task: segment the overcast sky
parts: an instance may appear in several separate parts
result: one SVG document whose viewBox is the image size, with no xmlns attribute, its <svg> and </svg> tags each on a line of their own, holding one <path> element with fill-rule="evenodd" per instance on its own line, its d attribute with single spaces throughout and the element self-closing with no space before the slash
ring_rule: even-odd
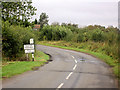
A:
<svg viewBox="0 0 120 90">
<path fill-rule="evenodd" d="M 49 24 L 53 23 L 54 22 L 59 22 L 61 24 L 62 22 L 67 23 L 74 23 L 80 25 L 78 26 L 95 25 L 95 24 L 100 25 L 107 26 L 112 25 L 116 27 L 118 26 L 118 1 L 120 0 L 32 0 L 32 5 L 37 8 L 36 15 L 33 16 L 32 20 L 37 19 L 39 19 L 40 14 L 43 12 L 45 12 L 49 17 Z"/>
</svg>

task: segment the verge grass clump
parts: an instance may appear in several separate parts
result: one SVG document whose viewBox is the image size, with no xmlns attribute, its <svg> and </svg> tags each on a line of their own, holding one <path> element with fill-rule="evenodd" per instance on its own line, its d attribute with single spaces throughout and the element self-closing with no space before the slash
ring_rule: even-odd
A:
<svg viewBox="0 0 120 90">
<path fill-rule="evenodd" d="M 32 70 L 32 68 L 37 67 L 38 65 L 38 67 L 45 64 L 45 61 L 46 63 L 48 59 L 49 61 L 49 56 L 43 53 L 44 52 L 37 51 L 35 54 L 35 61 L 32 61 L 32 58 L 30 56 L 32 55 L 29 55 L 29 61 L 9 61 L 3 62 L 2 71 L 2 76 L 3 78 L 7 78 L 15 75 L 20 74 L 24 72 Z"/>
</svg>

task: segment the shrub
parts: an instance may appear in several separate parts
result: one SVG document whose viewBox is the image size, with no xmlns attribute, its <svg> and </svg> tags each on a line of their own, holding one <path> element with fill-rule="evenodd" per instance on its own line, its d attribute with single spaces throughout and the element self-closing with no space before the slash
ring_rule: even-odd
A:
<svg viewBox="0 0 120 90">
<path fill-rule="evenodd" d="M 57 26 L 52 26 L 46 25 L 48 26 L 44 26 L 40 32 L 41 32 L 40 36 L 40 40 L 44 40 L 44 36 L 46 39 L 47 40 L 53 40 L 57 41 L 60 40 L 64 40 L 68 38 L 69 38 L 70 33 L 72 33 L 69 29 L 61 26 L 55 25 Z"/>
<path fill-rule="evenodd" d="M 2 35 L 3 39 L 2 42 L 3 46 L 2 48 L 3 52 L 3 56 L 8 57 L 10 61 L 11 60 L 13 60 L 11 59 L 15 60 L 19 57 L 21 57 L 24 53 L 24 44 L 29 44 L 29 40 L 30 38 L 34 38 L 36 41 L 36 38 L 33 32 L 31 27 L 23 28 L 25 27 L 11 25 L 11 27 L 9 23 L 10 22 L 3 22 L 2 27 Z"/>
<path fill-rule="evenodd" d="M 101 52 L 107 54 L 109 56 L 113 57 L 114 59 L 118 59 L 119 57 L 118 53 L 119 51 L 120 52 L 119 50 L 118 52 L 118 44 L 120 45 L 120 34 L 119 30 L 118 29 L 113 27 L 111 28 L 106 28 L 102 26 L 98 25 L 92 26 L 91 25 L 87 27 L 82 28 L 74 27 L 73 25 L 69 24 L 66 24 L 62 25 L 50 25 L 44 26 L 42 30 L 40 32 L 39 40 L 45 40 L 54 41 L 63 40 L 67 42 L 67 43 L 69 42 L 72 44 L 69 46 L 73 47 L 81 48 L 86 49 L 88 49 L 95 52 Z M 64 46 L 68 46 L 69 45 L 64 44 Z M 73 44 L 73 43 L 77 43 L 78 44 Z M 117 33 L 119 32 L 119 34 Z"/>
<path fill-rule="evenodd" d="M 96 42 L 103 42 L 104 40 L 104 38 L 103 31 L 102 31 L 99 29 L 95 29 L 92 34 L 91 39 L 92 40 Z"/>
</svg>

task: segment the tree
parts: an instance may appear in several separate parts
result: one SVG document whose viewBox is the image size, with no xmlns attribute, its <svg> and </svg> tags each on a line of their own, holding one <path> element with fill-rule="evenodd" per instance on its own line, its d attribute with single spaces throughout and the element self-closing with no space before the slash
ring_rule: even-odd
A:
<svg viewBox="0 0 120 90">
<path fill-rule="evenodd" d="M 38 10 L 30 4 L 33 3 L 27 0 L 23 0 L 25 1 L 17 0 L 20 2 L 2 2 L 2 18 L 4 21 L 8 21 L 12 24 L 18 24 L 16 25 L 20 24 L 21 25 L 22 23 L 22 26 L 24 21 L 27 22 L 28 22 L 31 17 L 31 16 L 35 15 L 35 11 Z"/>
<path fill-rule="evenodd" d="M 34 23 L 37 24 L 37 19 L 35 19 Z"/>
<path fill-rule="evenodd" d="M 59 22 L 54 22 L 50 25 L 57 26 L 58 25 L 59 26 L 60 25 Z"/>
<path fill-rule="evenodd" d="M 78 24 L 74 24 L 71 26 L 78 28 Z"/>
<path fill-rule="evenodd" d="M 67 23 L 62 23 L 61 26 L 67 26 Z"/>
<path fill-rule="evenodd" d="M 41 13 L 39 21 L 40 27 L 40 29 L 42 29 L 44 25 L 48 25 L 48 20 L 49 22 L 48 17 L 49 19 L 48 15 L 45 14 L 47 13 Z"/>
</svg>

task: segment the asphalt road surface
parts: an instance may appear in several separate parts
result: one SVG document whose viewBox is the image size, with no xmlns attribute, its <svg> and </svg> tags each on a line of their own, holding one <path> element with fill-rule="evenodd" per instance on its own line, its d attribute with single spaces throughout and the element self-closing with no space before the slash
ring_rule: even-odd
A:
<svg viewBox="0 0 120 90">
<path fill-rule="evenodd" d="M 53 60 L 53 61 L 41 67 L 37 70 L 33 71 L 29 71 L 21 75 L 18 75 L 8 79 L 4 80 L 3 81 L 3 88 L 114 88 L 118 87 L 115 84 L 115 80 L 108 65 L 105 64 L 105 63 L 94 57 L 86 54 L 74 51 L 61 49 L 57 48 L 40 45 L 38 45 L 36 46 L 37 50 L 40 50 L 51 55 L 51 60 Z"/>
</svg>

